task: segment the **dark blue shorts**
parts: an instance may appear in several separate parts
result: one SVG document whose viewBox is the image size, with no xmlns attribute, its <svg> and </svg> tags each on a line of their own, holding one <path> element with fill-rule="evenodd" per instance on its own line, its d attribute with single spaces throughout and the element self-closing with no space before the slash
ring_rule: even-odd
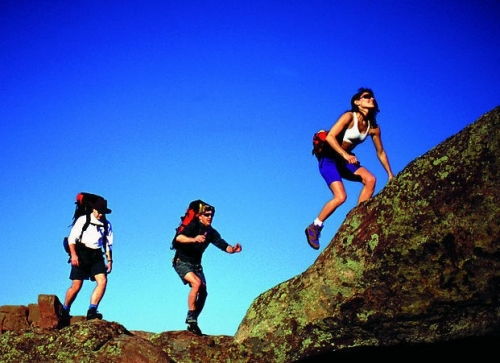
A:
<svg viewBox="0 0 500 363">
<path fill-rule="evenodd" d="M 342 178 L 352 181 L 361 181 L 361 177 L 355 174 L 354 173 L 362 166 L 359 164 L 350 164 L 344 159 L 339 156 L 339 158 L 335 158 L 323 157 L 319 159 L 319 170 L 322 176 L 329 187 L 333 182 L 342 180 Z"/>
<path fill-rule="evenodd" d="M 174 262 L 173 266 L 175 270 L 185 285 L 189 283 L 183 278 L 185 277 L 187 273 L 192 272 L 196 274 L 206 286 L 206 280 L 204 275 L 202 266 L 199 264 L 195 264 L 188 262 L 181 261 L 178 257 Z"/>
</svg>

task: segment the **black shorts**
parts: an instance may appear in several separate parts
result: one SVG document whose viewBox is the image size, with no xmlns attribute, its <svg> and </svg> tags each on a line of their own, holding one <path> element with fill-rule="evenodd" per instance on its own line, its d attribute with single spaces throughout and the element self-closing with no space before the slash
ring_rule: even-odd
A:
<svg viewBox="0 0 500 363">
<path fill-rule="evenodd" d="M 103 253 L 101 249 L 92 249 L 85 246 L 81 244 L 77 244 L 77 253 L 79 260 L 79 266 L 72 266 L 69 278 L 72 280 L 88 280 L 90 277 L 90 280 L 95 281 L 95 275 L 107 273 L 107 269 L 104 262 Z"/>
</svg>

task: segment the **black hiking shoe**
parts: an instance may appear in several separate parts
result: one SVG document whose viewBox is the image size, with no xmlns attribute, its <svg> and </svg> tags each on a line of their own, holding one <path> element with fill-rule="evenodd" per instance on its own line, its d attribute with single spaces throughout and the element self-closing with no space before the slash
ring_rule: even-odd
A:
<svg viewBox="0 0 500 363">
<path fill-rule="evenodd" d="M 195 311 L 193 311 L 189 310 L 185 322 L 185 323 L 189 325 L 190 324 L 197 324 L 197 319 Z"/>
<path fill-rule="evenodd" d="M 60 326 L 63 327 L 69 326 L 70 324 L 71 317 L 69 311 L 65 309 L 62 309 L 61 311 L 60 322 Z"/>
<path fill-rule="evenodd" d="M 197 324 L 196 322 L 192 323 L 188 323 L 188 325 L 187 330 L 195 334 L 195 335 L 202 336 L 203 334 L 201 330 Z"/>
<path fill-rule="evenodd" d="M 89 308 L 87 312 L 87 320 L 99 319 L 100 321 L 103 317 L 104 316 L 100 313 L 96 311 L 98 310 L 95 308 Z"/>
</svg>

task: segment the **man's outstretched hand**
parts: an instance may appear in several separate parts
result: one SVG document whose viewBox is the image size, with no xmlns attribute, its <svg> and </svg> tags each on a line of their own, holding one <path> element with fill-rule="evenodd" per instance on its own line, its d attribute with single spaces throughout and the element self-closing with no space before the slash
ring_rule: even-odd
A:
<svg viewBox="0 0 500 363">
<path fill-rule="evenodd" d="M 242 251 L 242 246 L 238 243 L 237 243 L 233 246 L 228 246 L 227 248 L 227 252 L 230 253 L 238 253 Z"/>
</svg>

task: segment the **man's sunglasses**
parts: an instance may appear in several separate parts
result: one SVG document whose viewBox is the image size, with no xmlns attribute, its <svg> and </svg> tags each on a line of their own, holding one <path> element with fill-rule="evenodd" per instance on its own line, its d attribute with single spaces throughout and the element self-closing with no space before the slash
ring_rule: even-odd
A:
<svg viewBox="0 0 500 363">
<path fill-rule="evenodd" d="M 211 213 L 203 213 L 202 215 L 206 217 L 213 217 L 213 214 Z"/>
</svg>

